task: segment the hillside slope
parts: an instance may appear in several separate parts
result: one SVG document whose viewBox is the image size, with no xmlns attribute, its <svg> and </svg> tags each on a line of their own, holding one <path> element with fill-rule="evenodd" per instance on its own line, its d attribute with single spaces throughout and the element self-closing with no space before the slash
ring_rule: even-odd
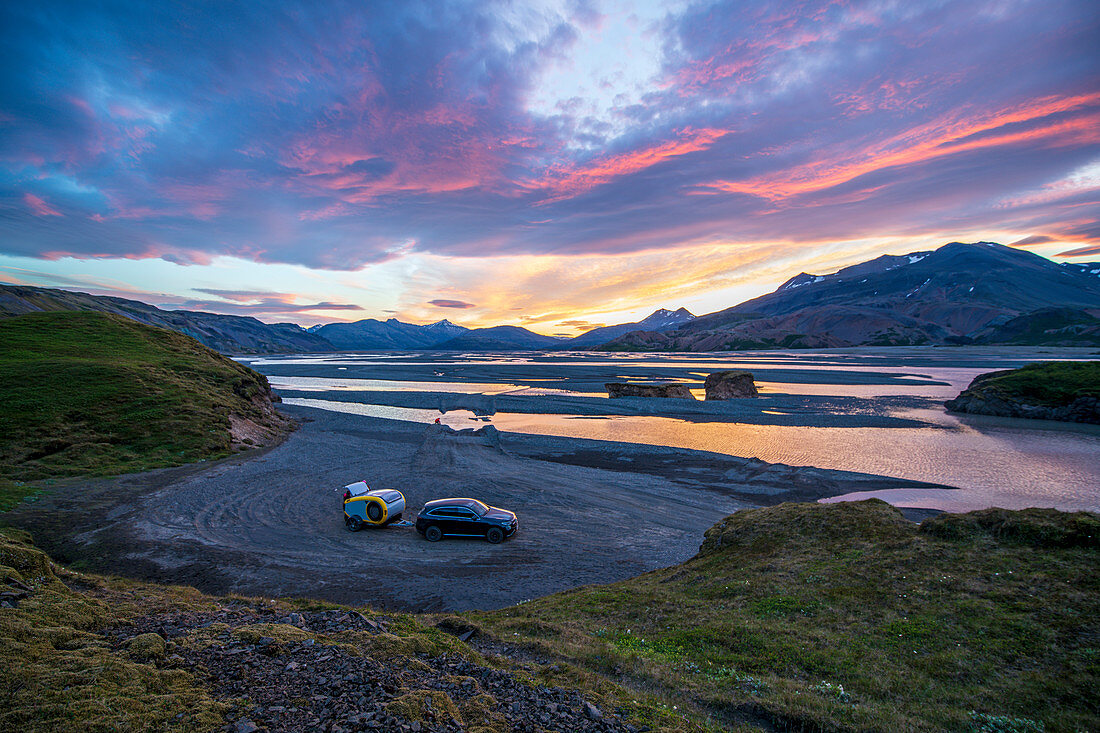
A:
<svg viewBox="0 0 1100 733">
<path fill-rule="evenodd" d="M 121 473 L 190 462 L 224 455 L 237 448 L 270 442 L 289 428 L 288 421 L 274 410 L 267 378 L 213 351 L 189 337 L 164 329 L 146 326 L 121 316 L 88 311 L 37 313 L 0 320 L 0 478 L 23 480 L 69 475 Z"/>
<path fill-rule="evenodd" d="M 825 275 L 799 274 L 773 292 L 715 313 L 700 316 L 674 331 L 629 333 L 605 345 L 606 350 L 648 350 L 699 351 L 753 348 L 826 348 L 862 345 L 905 345 L 979 342 L 984 343 L 1015 342 L 1019 332 L 1027 332 L 1028 343 L 1087 345 L 1099 343 L 1095 320 L 1100 314 L 1100 280 L 1090 269 L 1058 264 L 1032 253 L 992 243 L 950 243 L 934 251 L 881 257 Z M 997 328 L 1025 314 L 1048 312 L 1054 308 L 1057 316 L 1026 322 L 1003 333 Z"/>
<path fill-rule="evenodd" d="M 74 311 L 93 311 L 121 315 L 145 324 L 168 329 L 190 336 L 212 349 L 225 353 L 296 353 L 334 350 L 332 345 L 323 338 L 291 323 L 267 324 L 254 318 L 184 310 L 165 310 L 134 300 L 53 289 L 24 286 L 0 285 L 0 318 L 39 312 Z"/>
<path fill-rule="evenodd" d="M 610 585 L 579 588 L 497 611 L 467 614 L 472 626 L 534 654 L 563 659 L 669 696 L 680 708 L 742 730 L 1069 731 L 1100 729 L 1100 666 L 1096 641 L 1100 636 L 1100 515 L 1033 509 L 1017 512 L 996 509 L 932 518 L 917 527 L 884 502 L 873 500 L 855 503 L 793 504 L 737 512 L 707 532 L 699 554 L 688 562 Z"/>
</svg>

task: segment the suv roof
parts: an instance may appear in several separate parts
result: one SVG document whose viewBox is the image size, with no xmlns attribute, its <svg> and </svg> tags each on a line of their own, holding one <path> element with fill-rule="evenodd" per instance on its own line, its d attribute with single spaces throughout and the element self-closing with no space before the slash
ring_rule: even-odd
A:
<svg viewBox="0 0 1100 733">
<path fill-rule="evenodd" d="M 475 499 L 458 497 L 460 498 L 446 498 L 429 501 L 424 504 L 425 509 L 432 509 L 445 506 L 459 506 L 468 508 L 483 507 L 488 506 L 481 502 Z"/>
</svg>

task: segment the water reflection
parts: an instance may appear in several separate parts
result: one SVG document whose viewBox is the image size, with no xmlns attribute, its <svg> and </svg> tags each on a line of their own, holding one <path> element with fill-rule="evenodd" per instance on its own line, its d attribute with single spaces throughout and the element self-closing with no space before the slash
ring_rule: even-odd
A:
<svg viewBox="0 0 1100 733">
<path fill-rule="evenodd" d="M 1035 426 L 1036 421 L 970 416 L 962 419 L 939 410 L 907 410 L 898 414 L 935 425 L 922 428 L 834 428 L 736 423 L 690 422 L 669 417 L 544 415 L 497 413 L 491 422 L 502 431 L 669 446 L 715 452 L 773 462 L 861 472 L 960 487 L 962 492 L 912 492 L 879 496 L 903 505 L 956 510 L 1001 506 L 1041 506 L 1100 512 L 1100 426 Z M 381 418 L 428 423 L 440 417 L 439 411 L 287 397 L 285 403 Z M 448 413 L 441 421 L 458 429 L 480 425 L 462 414 Z"/>
</svg>

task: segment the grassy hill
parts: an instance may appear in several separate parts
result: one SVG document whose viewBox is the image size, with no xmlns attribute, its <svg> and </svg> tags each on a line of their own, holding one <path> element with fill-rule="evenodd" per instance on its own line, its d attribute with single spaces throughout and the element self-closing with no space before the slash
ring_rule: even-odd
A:
<svg viewBox="0 0 1100 733">
<path fill-rule="evenodd" d="M 793 504 L 735 513 L 708 532 L 700 554 L 686 563 L 606 586 L 578 588 L 491 613 L 468 614 L 468 620 L 494 637 L 525 646 L 534 654 L 565 660 L 624 684 L 656 693 L 694 718 L 739 730 L 870 731 L 1100 731 L 1100 562 L 1100 518 L 1089 513 L 1065 514 L 1050 510 L 995 510 L 927 519 L 919 528 L 886 503 L 874 501 L 825 505 Z"/>
<path fill-rule="evenodd" d="M 286 421 L 271 408 L 270 388 L 265 377 L 178 333 L 137 323 L 124 317 L 96 312 L 52 312 L 26 315 L 0 320 L 0 478 L 12 482 L 64 476 L 114 474 L 180 464 L 227 455 L 237 446 L 260 442 L 286 428 Z M 240 442 L 235 443 L 232 428 L 236 428 Z"/>
</svg>

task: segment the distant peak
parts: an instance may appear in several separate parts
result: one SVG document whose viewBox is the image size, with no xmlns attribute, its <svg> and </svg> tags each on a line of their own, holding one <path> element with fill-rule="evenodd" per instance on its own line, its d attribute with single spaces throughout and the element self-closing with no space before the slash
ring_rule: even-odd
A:
<svg viewBox="0 0 1100 733">
<path fill-rule="evenodd" d="M 443 319 L 433 323 L 429 326 L 456 326 L 447 319 Z"/>
<path fill-rule="evenodd" d="M 656 310 L 644 319 L 647 321 L 651 319 L 664 319 L 672 317 L 683 317 L 694 318 L 695 316 L 685 308 L 682 307 L 674 311 L 666 308 L 661 308 Z"/>
<path fill-rule="evenodd" d="M 779 290 L 787 290 L 814 283 L 819 282 L 824 279 L 824 276 L 816 275 L 803 272 L 791 278 L 780 286 Z"/>
</svg>

